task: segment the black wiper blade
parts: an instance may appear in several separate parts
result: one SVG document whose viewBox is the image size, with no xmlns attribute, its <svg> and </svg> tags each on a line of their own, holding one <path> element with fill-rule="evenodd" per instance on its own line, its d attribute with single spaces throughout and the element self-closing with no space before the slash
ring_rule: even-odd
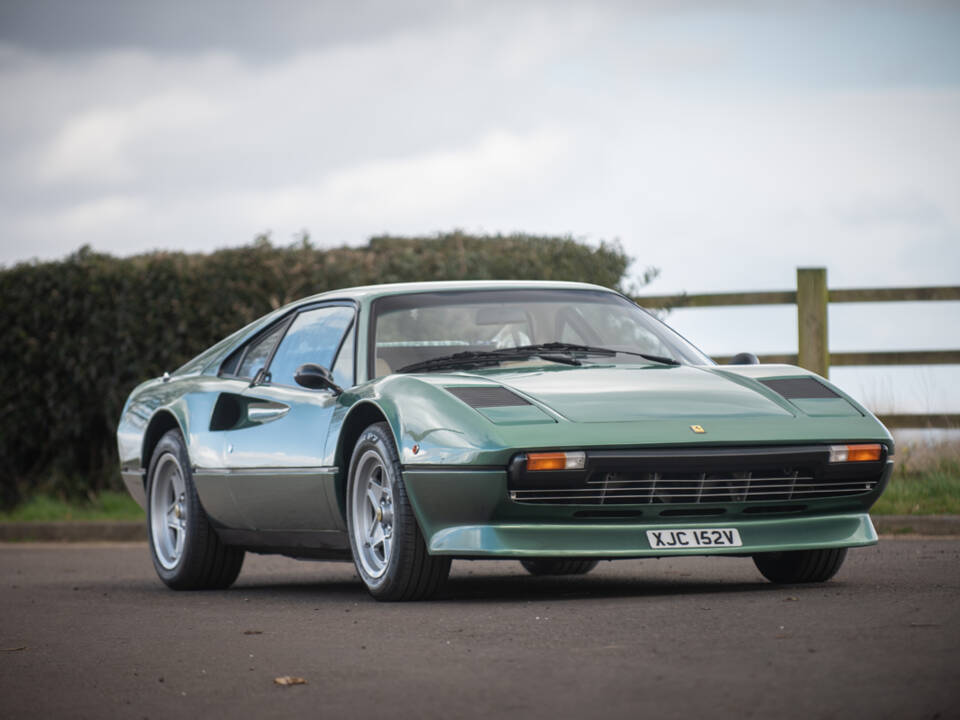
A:
<svg viewBox="0 0 960 720">
<path fill-rule="evenodd" d="M 679 361 L 669 357 L 632 351 L 556 342 L 537 344 L 508 349 L 515 352 L 520 351 L 546 350 L 553 352 L 580 352 L 586 354 L 613 356 L 617 354 L 625 354 L 639 357 L 656 362 L 669 365 L 680 365 Z"/>
<path fill-rule="evenodd" d="M 550 352 L 579 352 L 587 354 L 596 354 L 610 356 L 617 354 L 617 350 L 568 343 L 556 342 L 545 343 L 515 347 L 503 350 L 503 352 L 521 352 L 538 353 L 543 351 Z"/>
<path fill-rule="evenodd" d="M 581 365 L 580 361 L 568 354 L 562 354 L 555 348 L 544 346 L 521 346 L 523 347 L 506 348 L 490 351 L 467 351 L 421 361 L 407 365 L 398 369 L 396 373 L 405 373 L 457 367 L 480 367 L 496 365 L 507 360 L 522 360 L 537 356 L 549 361 L 571 365 Z"/>
<path fill-rule="evenodd" d="M 640 357 L 655 362 L 672 366 L 679 366 L 681 363 L 673 358 L 652 354 L 629 351 L 617 351 L 621 353 Z"/>
<path fill-rule="evenodd" d="M 498 365 L 504 358 L 493 352 L 482 352 L 467 351 L 416 362 L 399 368 L 394 372 L 405 373 L 447 368 L 460 366 L 471 367 Z"/>
<path fill-rule="evenodd" d="M 572 353 L 599 355 L 610 357 L 620 354 L 626 354 L 669 365 L 679 365 L 679 362 L 671 358 L 637 352 L 557 342 L 552 342 L 486 351 L 466 351 L 421 361 L 404 366 L 394 372 L 406 373 L 458 367 L 472 368 L 493 366 L 507 360 L 520 360 L 535 356 L 549 361 L 573 365 L 582 365 Z"/>
</svg>

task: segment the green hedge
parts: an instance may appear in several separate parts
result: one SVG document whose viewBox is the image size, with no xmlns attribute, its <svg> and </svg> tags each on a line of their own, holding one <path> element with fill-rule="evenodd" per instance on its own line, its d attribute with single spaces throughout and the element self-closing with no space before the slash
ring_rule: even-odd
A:
<svg viewBox="0 0 960 720">
<path fill-rule="evenodd" d="M 121 259 L 84 248 L 61 261 L 24 263 L 0 270 L 0 326 L 3 348 L 0 382 L 0 506 L 10 506 L 37 489 L 73 497 L 119 486 L 114 435 L 118 416 L 128 392 L 139 382 L 173 369 L 223 337 L 274 308 L 301 297 L 339 287 L 403 281 L 454 279 L 559 279 L 587 281 L 610 287 L 620 286 L 630 261 L 618 245 L 588 246 L 572 239 L 521 235 L 477 237 L 457 232 L 429 238 L 376 237 L 362 248 L 315 249 L 306 238 L 292 247 L 275 247 L 263 236 L 252 245 L 203 254 L 157 252 Z"/>
</svg>

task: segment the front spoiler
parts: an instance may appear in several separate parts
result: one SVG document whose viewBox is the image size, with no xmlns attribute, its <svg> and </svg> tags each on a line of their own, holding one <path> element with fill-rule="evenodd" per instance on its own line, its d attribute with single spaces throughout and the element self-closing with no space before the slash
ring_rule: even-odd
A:
<svg viewBox="0 0 960 720">
<path fill-rule="evenodd" d="M 695 522 L 688 521 L 645 523 L 512 524 L 508 523 L 459 525 L 439 529 L 428 538 L 429 554 L 462 557 L 585 557 L 614 558 L 665 557 L 673 555 L 750 555 L 756 553 L 876 545 L 878 538 L 868 512 L 806 517 L 785 517 L 730 521 L 718 518 Z M 737 528 L 744 544 L 740 547 L 696 548 L 672 550 L 652 549 L 647 541 L 646 530 L 693 529 L 699 528 Z"/>
</svg>

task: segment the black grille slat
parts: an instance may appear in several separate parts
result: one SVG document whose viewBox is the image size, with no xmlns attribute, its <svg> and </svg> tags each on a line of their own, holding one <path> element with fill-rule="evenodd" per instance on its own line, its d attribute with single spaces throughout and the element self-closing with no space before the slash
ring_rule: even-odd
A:
<svg viewBox="0 0 960 720">
<path fill-rule="evenodd" d="M 525 472 L 521 454 L 511 466 L 508 485 L 509 497 L 517 503 L 596 506 L 635 505 L 641 506 L 674 505 L 701 506 L 706 504 L 741 503 L 805 502 L 823 498 L 848 498 L 877 491 L 882 477 L 887 455 L 877 462 L 829 463 L 829 447 L 822 445 L 801 446 L 661 448 L 627 450 L 587 450 L 585 472 Z"/>
<path fill-rule="evenodd" d="M 471 407 L 476 409 L 481 408 L 509 407 L 531 405 L 527 400 L 506 388 L 498 386 L 482 386 L 464 387 L 450 386 L 444 388 L 449 392 L 457 397 Z"/>
<path fill-rule="evenodd" d="M 776 486 L 743 485 L 726 487 L 714 485 L 724 481 L 707 480 L 702 483 L 669 486 L 649 480 L 629 486 L 609 487 L 599 483 L 592 483 L 590 487 L 518 490 L 511 491 L 511 497 L 514 501 L 529 503 L 594 504 L 679 504 L 683 503 L 696 504 L 715 502 L 755 502 L 798 498 L 809 499 L 848 496 L 872 491 L 876 486 L 876 481 L 869 480 L 793 483 L 791 478 L 784 478 L 784 485 Z M 704 483 L 715 484 L 708 487 Z"/>
<path fill-rule="evenodd" d="M 758 382 L 760 382 L 787 399 L 803 399 L 836 398 L 841 396 L 822 383 L 811 377 L 801 377 L 799 378 L 762 379 Z"/>
</svg>

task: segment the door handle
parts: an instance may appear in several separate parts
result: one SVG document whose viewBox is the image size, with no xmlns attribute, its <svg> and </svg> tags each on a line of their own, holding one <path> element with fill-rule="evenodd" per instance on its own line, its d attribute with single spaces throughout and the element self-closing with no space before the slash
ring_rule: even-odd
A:
<svg viewBox="0 0 960 720">
<path fill-rule="evenodd" d="M 276 420 L 284 416 L 290 410 L 289 406 L 280 403 L 265 401 L 247 403 L 247 418 L 249 422 L 261 424 Z"/>
</svg>

